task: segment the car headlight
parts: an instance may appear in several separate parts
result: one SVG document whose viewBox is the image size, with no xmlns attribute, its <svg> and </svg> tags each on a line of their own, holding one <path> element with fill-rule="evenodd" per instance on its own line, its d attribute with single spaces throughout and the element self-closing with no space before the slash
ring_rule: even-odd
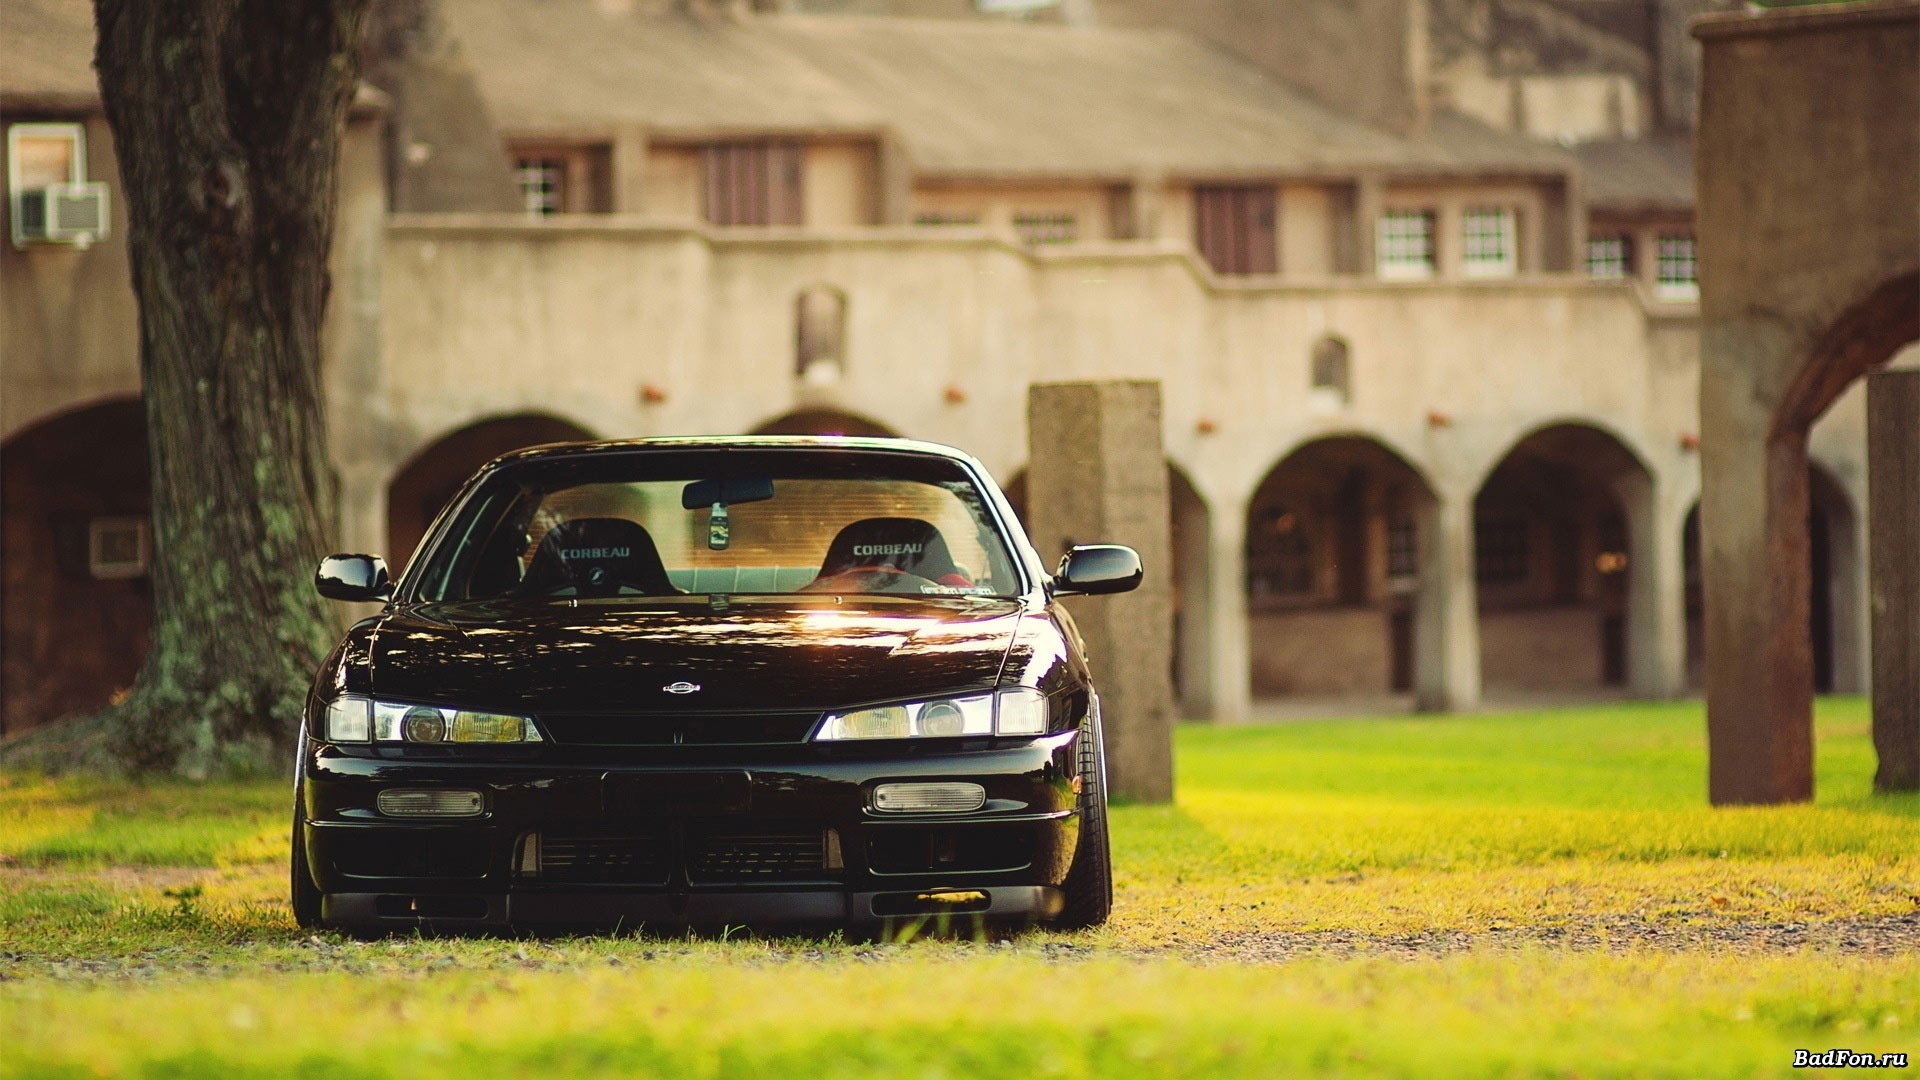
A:
<svg viewBox="0 0 1920 1080">
<path fill-rule="evenodd" d="M 815 738 L 821 741 L 835 741 L 1000 734 L 1005 735 L 1042 734 L 1047 728 L 1048 715 L 1047 698 L 1034 688 L 1020 687 L 993 692 L 873 707 L 828 715 Z"/>
<path fill-rule="evenodd" d="M 334 742 L 391 742 L 425 744 L 505 744 L 543 742 L 538 728 L 526 717 L 468 710 L 383 702 L 346 694 L 329 703 L 325 716 L 325 739 Z"/>
</svg>

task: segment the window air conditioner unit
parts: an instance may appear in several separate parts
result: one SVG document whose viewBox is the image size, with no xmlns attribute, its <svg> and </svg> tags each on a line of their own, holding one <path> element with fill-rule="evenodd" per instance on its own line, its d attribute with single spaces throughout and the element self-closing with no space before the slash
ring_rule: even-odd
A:
<svg viewBox="0 0 1920 1080">
<path fill-rule="evenodd" d="M 107 236 L 109 231 L 109 198 L 108 185 L 100 181 L 72 184 L 59 184 L 19 192 L 14 210 L 14 235 L 16 243 L 39 242 L 72 244 L 83 248 Z"/>
</svg>

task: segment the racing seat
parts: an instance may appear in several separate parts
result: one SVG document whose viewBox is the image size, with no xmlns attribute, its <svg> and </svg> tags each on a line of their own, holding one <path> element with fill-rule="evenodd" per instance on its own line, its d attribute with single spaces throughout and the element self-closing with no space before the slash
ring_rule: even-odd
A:
<svg viewBox="0 0 1920 1080">
<path fill-rule="evenodd" d="M 951 587 L 968 587 L 974 584 L 954 563 L 943 535 L 931 523 L 911 517 L 866 518 L 843 527 L 829 546 L 815 584 L 850 573 L 909 574 Z"/>
<path fill-rule="evenodd" d="M 570 586 L 576 591 L 571 595 L 601 597 L 619 595 L 623 587 L 645 595 L 677 595 L 681 592 L 671 584 L 651 536 L 640 524 L 619 518 L 578 518 L 561 523 L 546 534 L 516 592 L 522 596 L 545 596 Z"/>
</svg>

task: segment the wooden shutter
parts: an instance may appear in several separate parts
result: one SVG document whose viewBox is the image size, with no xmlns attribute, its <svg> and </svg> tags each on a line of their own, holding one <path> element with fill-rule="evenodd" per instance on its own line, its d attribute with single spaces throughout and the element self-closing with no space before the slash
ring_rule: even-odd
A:
<svg viewBox="0 0 1920 1080">
<path fill-rule="evenodd" d="M 712 224 L 730 226 L 799 225 L 804 221 L 803 198 L 804 147 L 800 144 L 757 141 L 711 144 L 702 148 L 705 218 Z"/>
<path fill-rule="evenodd" d="M 1236 186 L 1205 185 L 1194 188 L 1196 248 L 1218 274 L 1269 274 L 1277 272 L 1276 195 L 1271 185 Z"/>
</svg>

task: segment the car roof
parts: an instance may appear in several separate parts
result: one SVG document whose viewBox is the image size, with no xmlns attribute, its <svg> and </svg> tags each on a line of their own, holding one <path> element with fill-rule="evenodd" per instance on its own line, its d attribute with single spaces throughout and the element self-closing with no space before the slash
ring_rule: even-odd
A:
<svg viewBox="0 0 1920 1080">
<path fill-rule="evenodd" d="M 971 464 L 984 474 L 988 471 L 970 454 L 955 447 L 928 441 L 890 437 L 799 435 L 638 437 L 620 440 L 599 440 L 545 444 L 513 451 L 494 459 L 493 465 L 606 453 L 650 451 L 737 449 L 847 450 L 869 452 L 903 453 L 936 456 Z"/>
</svg>

